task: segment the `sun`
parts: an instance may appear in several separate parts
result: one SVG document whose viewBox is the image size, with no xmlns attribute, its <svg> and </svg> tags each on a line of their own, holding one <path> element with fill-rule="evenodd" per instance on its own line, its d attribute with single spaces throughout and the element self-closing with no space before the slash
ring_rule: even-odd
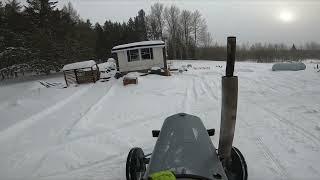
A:
<svg viewBox="0 0 320 180">
<path fill-rule="evenodd" d="M 292 12 L 285 10 L 286 11 L 281 11 L 279 15 L 280 20 L 286 23 L 290 23 L 290 22 L 294 21 L 294 16 Z"/>
</svg>

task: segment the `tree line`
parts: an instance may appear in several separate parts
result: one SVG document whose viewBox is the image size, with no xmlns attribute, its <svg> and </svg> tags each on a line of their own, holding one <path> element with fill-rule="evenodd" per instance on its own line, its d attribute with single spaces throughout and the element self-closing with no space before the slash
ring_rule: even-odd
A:
<svg viewBox="0 0 320 180">
<path fill-rule="evenodd" d="M 147 40 L 164 40 L 168 45 L 168 57 L 174 59 L 182 59 L 195 58 L 196 48 L 198 45 L 207 43 L 210 38 L 206 28 L 206 24 L 199 11 L 192 12 L 187 10 L 180 10 L 177 6 L 164 7 L 164 5 L 159 3 L 152 5 L 150 14 L 146 15 L 145 10 L 140 10 L 135 17 L 129 18 L 127 22 L 114 22 L 107 19 L 103 25 L 97 23 L 93 25 L 89 20 L 82 20 L 70 2 L 61 9 L 57 8 L 57 1 L 47 0 L 27 0 L 26 5 L 22 5 L 16 0 L 9 0 L 5 3 L 0 2 L 0 61 L 1 77 L 15 76 L 19 73 L 30 70 L 34 72 L 48 74 L 52 71 L 59 71 L 64 64 L 83 60 L 94 59 L 97 61 L 104 61 L 111 56 L 111 47 L 121 44 Z"/>
<path fill-rule="evenodd" d="M 23 73 L 29 71 L 48 74 L 53 71 L 59 71 L 64 64 L 80 61 L 92 59 L 99 61 L 106 60 L 110 55 L 111 48 L 116 45 L 137 41 L 147 40 L 147 36 L 145 18 L 145 14 L 143 10 L 139 11 L 137 16 L 123 23 L 107 21 L 102 25 L 96 23 L 94 26 L 89 19 L 82 20 L 70 2 L 61 9 L 57 8 L 57 1 L 45 0 L 27 0 L 26 5 L 22 5 L 16 0 L 9 0 L 5 4 L 0 1 L 0 79 L 17 76 L 19 73 Z"/>
<path fill-rule="evenodd" d="M 264 62 L 287 61 L 300 61 L 306 59 L 320 59 L 320 43 L 311 42 L 300 46 L 301 47 L 296 47 L 295 44 L 288 46 L 284 44 L 267 44 L 256 43 L 251 45 L 247 44 L 237 45 L 236 49 L 236 57 L 237 61 L 243 61 L 248 60 L 258 62 Z M 226 54 L 226 49 L 227 50 L 226 46 L 221 46 L 217 44 L 206 47 L 200 47 L 197 59 L 214 60 L 225 60 Z"/>
<path fill-rule="evenodd" d="M 135 17 L 129 18 L 127 22 L 114 22 L 107 19 L 104 24 L 92 24 L 89 19 L 83 21 L 70 2 L 61 9 L 57 8 L 57 1 L 47 0 L 27 0 L 26 5 L 22 5 L 16 0 L 9 0 L 4 3 L 0 0 L 0 79 L 17 76 L 19 73 L 23 73 L 29 71 L 48 74 L 52 71 L 59 71 L 64 64 L 91 59 L 102 62 L 112 56 L 111 51 L 112 47 L 121 44 L 147 40 L 162 40 L 166 42 L 167 46 L 167 54 L 169 59 L 204 59 L 217 60 L 225 58 L 226 51 L 226 47 L 217 44 L 213 45 L 213 39 L 208 30 L 206 22 L 199 11 L 192 11 L 181 9 L 174 5 L 166 6 L 160 3 L 156 3 L 151 6 L 149 14 L 146 14 L 144 10 L 138 11 Z M 250 45 L 242 45 L 237 48 L 237 58 L 240 60 L 251 59 L 255 59 L 261 62 L 267 62 L 282 59 L 319 58 L 319 44 L 313 43 L 308 43 L 302 48 L 290 48 L 280 44 L 268 45 L 256 44 Z"/>
</svg>

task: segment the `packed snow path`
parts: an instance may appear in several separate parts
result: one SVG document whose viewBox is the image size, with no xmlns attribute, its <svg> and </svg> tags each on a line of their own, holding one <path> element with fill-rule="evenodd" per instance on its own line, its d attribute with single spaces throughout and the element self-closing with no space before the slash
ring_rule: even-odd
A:
<svg viewBox="0 0 320 180">
<path fill-rule="evenodd" d="M 212 139 L 216 147 L 219 137 L 221 98 L 221 78 L 225 68 L 223 62 L 196 61 L 173 61 L 174 66 L 192 64 L 188 72 L 174 74 L 170 77 L 152 75 L 139 77 L 139 85 L 122 86 L 121 79 L 82 85 L 65 89 L 51 88 L 46 88 L 35 81 L 4 85 L 0 86 L 0 179 L 125 179 L 125 161 L 130 148 L 137 146 L 142 147 L 146 153 L 151 152 L 156 139 L 151 136 L 151 129 L 160 129 L 163 121 L 166 117 L 183 111 L 200 117 L 207 128 L 216 128 L 216 134 Z M 320 74 L 315 71 L 312 64 L 307 64 L 306 71 L 288 72 L 271 72 L 272 64 L 237 63 L 235 71 L 239 78 L 239 90 L 238 113 L 234 143 L 242 152 L 246 158 L 249 170 L 249 179 L 320 179 Z M 47 80 L 53 82 L 63 82 L 63 76 Z M 223 69 L 217 66 L 223 64 Z"/>
</svg>

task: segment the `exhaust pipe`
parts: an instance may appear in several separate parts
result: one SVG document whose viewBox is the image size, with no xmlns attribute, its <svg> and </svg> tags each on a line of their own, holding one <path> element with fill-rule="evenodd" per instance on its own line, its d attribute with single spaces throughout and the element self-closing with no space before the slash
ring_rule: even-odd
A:
<svg viewBox="0 0 320 180">
<path fill-rule="evenodd" d="M 236 46 L 236 37 L 228 37 L 227 52 L 226 75 L 222 77 L 222 102 L 221 115 L 220 134 L 218 150 L 218 153 L 223 166 L 228 169 L 230 168 L 232 162 L 231 156 L 231 152 L 234 135 L 236 120 L 237 109 L 238 89 L 238 77 L 233 75 L 234 71 L 235 58 Z"/>
</svg>

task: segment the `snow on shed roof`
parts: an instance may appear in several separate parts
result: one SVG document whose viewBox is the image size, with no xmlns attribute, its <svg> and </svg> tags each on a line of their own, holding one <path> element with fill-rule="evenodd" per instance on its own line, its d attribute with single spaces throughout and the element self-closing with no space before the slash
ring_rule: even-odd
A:
<svg viewBox="0 0 320 180">
<path fill-rule="evenodd" d="M 97 64 L 96 63 L 94 60 L 88 60 L 90 61 L 85 61 L 73 63 L 64 65 L 63 69 L 61 69 L 65 71 L 66 70 L 78 69 L 85 68 L 89 68 Z"/>
<path fill-rule="evenodd" d="M 112 48 L 112 52 L 124 50 L 134 48 L 140 47 L 144 47 L 148 46 L 149 47 L 159 46 L 163 46 L 166 44 L 163 41 L 159 40 L 156 40 L 152 41 L 144 41 L 132 43 L 120 45 L 116 46 Z"/>
</svg>

